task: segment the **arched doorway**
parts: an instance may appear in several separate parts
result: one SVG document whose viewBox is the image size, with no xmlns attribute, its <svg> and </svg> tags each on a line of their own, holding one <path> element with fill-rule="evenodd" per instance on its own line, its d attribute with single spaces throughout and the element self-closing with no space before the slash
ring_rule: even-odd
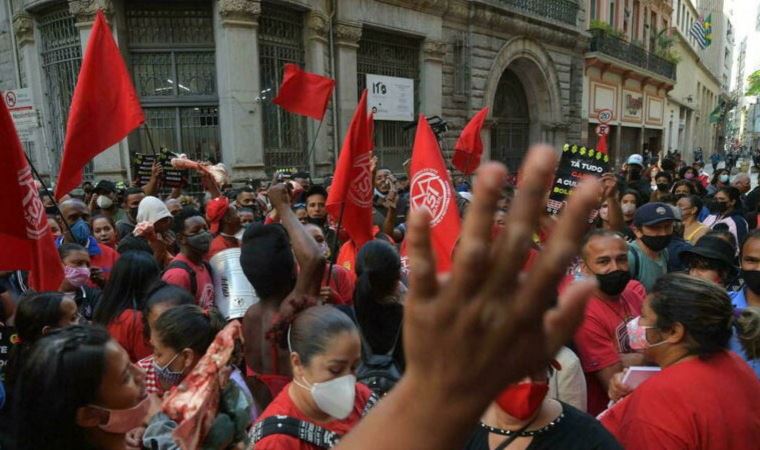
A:
<svg viewBox="0 0 760 450">
<path fill-rule="evenodd" d="M 520 80 L 510 68 L 503 72 L 499 82 L 493 104 L 492 120 L 491 159 L 505 163 L 512 173 L 516 172 L 521 162 L 523 156 L 530 142 L 530 119 L 529 108 L 526 93 Z"/>
</svg>

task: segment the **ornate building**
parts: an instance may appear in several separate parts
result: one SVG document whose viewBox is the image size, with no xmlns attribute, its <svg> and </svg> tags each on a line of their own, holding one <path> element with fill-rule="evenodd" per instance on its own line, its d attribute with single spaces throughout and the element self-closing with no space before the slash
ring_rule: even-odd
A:
<svg viewBox="0 0 760 450">
<path fill-rule="evenodd" d="M 130 154 L 150 150 L 150 143 L 198 158 L 221 160 L 234 170 L 234 177 L 262 176 L 280 167 L 303 167 L 318 176 L 329 174 L 368 74 L 405 78 L 414 84 L 414 113 L 442 117 L 451 128 L 442 138 L 446 151 L 453 147 L 454 140 L 468 119 L 484 106 L 490 107 L 485 143 L 488 156 L 516 167 L 530 142 L 542 140 L 558 145 L 580 141 L 587 127 L 582 118 L 584 55 L 589 43 L 585 10 L 574 0 L 147 0 L 12 0 L 11 9 L 19 87 L 28 87 L 41 114 L 41 127 L 29 143 L 35 150 L 43 172 L 53 171 L 60 155 L 69 103 L 95 11 L 103 7 L 141 98 L 148 124 L 96 159 L 91 169 L 96 177 L 120 178 L 130 176 Z M 270 103 L 280 83 L 284 63 L 296 63 L 307 70 L 336 78 L 337 88 L 321 129 L 316 121 L 287 113 Z M 376 125 L 376 152 L 382 164 L 400 172 L 410 153 L 414 131 L 412 122 L 378 121 Z"/>
</svg>

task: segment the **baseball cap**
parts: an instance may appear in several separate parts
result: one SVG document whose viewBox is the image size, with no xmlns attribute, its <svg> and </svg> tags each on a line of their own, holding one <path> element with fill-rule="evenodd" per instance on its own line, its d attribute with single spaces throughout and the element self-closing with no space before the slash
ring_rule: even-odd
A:
<svg viewBox="0 0 760 450">
<path fill-rule="evenodd" d="M 116 192 L 116 184 L 109 180 L 101 180 L 94 186 L 94 192 L 98 194 L 104 194 Z"/>
<path fill-rule="evenodd" d="M 642 166 L 643 168 L 643 157 L 639 154 L 631 154 L 628 159 L 627 162 L 628 165 L 633 165 L 631 164 Z"/>
<path fill-rule="evenodd" d="M 648 203 L 637 209 L 633 219 L 634 225 L 638 227 L 655 225 L 667 221 L 673 221 L 677 220 L 672 207 L 667 204 L 659 202 L 654 202 L 652 203 Z"/>
</svg>

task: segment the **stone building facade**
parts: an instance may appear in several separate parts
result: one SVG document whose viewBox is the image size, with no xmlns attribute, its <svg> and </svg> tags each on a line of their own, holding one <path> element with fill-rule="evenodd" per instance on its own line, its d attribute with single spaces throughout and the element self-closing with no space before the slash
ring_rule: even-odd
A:
<svg viewBox="0 0 760 450">
<path fill-rule="evenodd" d="M 141 98 L 148 124 L 97 158 L 89 171 L 95 178 L 129 178 L 131 154 L 150 151 L 150 144 L 199 158 L 220 160 L 232 168 L 234 178 L 263 177 L 280 167 L 308 168 L 317 178 L 330 174 L 368 73 L 414 79 L 415 113 L 443 117 L 450 129 L 440 137 L 445 151 L 450 151 L 462 127 L 482 106 L 490 109 L 484 138 L 487 156 L 516 168 L 529 143 L 541 140 L 558 145 L 582 140 L 587 124 L 582 118 L 584 55 L 589 43 L 584 1 L 566 0 L 161 0 L 12 0 L 10 17 L 18 50 L 14 63 L 21 77 L 18 82 L 2 80 L 2 88 L 28 87 L 42 115 L 40 131 L 31 142 L 38 161 L 50 160 L 50 164 L 41 164 L 40 172 L 54 172 L 62 143 L 69 100 L 97 8 L 104 9 Z M 336 89 L 323 124 L 285 112 L 271 103 L 281 80 L 284 63 L 295 63 L 309 71 L 336 78 Z M 376 122 L 376 152 L 381 164 L 400 172 L 412 149 L 413 122 Z"/>
</svg>

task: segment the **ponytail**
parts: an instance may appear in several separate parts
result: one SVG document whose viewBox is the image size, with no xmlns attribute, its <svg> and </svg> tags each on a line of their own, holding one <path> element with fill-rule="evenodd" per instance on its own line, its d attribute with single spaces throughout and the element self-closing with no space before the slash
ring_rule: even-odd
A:
<svg viewBox="0 0 760 450">
<path fill-rule="evenodd" d="M 179 352 L 185 348 L 189 348 L 199 355 L 203 355 L 218 333 L 226 325 L 225 320 L 219 311 L 215 308 L 204 310 L 195 305 L 182 305 L 170 309 L 163 313 L 156 322 L 154 330 L 163 344 Z"/>
<path fill-rule="evenodd" d="M 748 359 L 752 360 L 760 358 L 760 307 L 750 306 L 743 310 L 735 320 L 735 327 L 736 325 L 738 339 Z"/>
</svg>

